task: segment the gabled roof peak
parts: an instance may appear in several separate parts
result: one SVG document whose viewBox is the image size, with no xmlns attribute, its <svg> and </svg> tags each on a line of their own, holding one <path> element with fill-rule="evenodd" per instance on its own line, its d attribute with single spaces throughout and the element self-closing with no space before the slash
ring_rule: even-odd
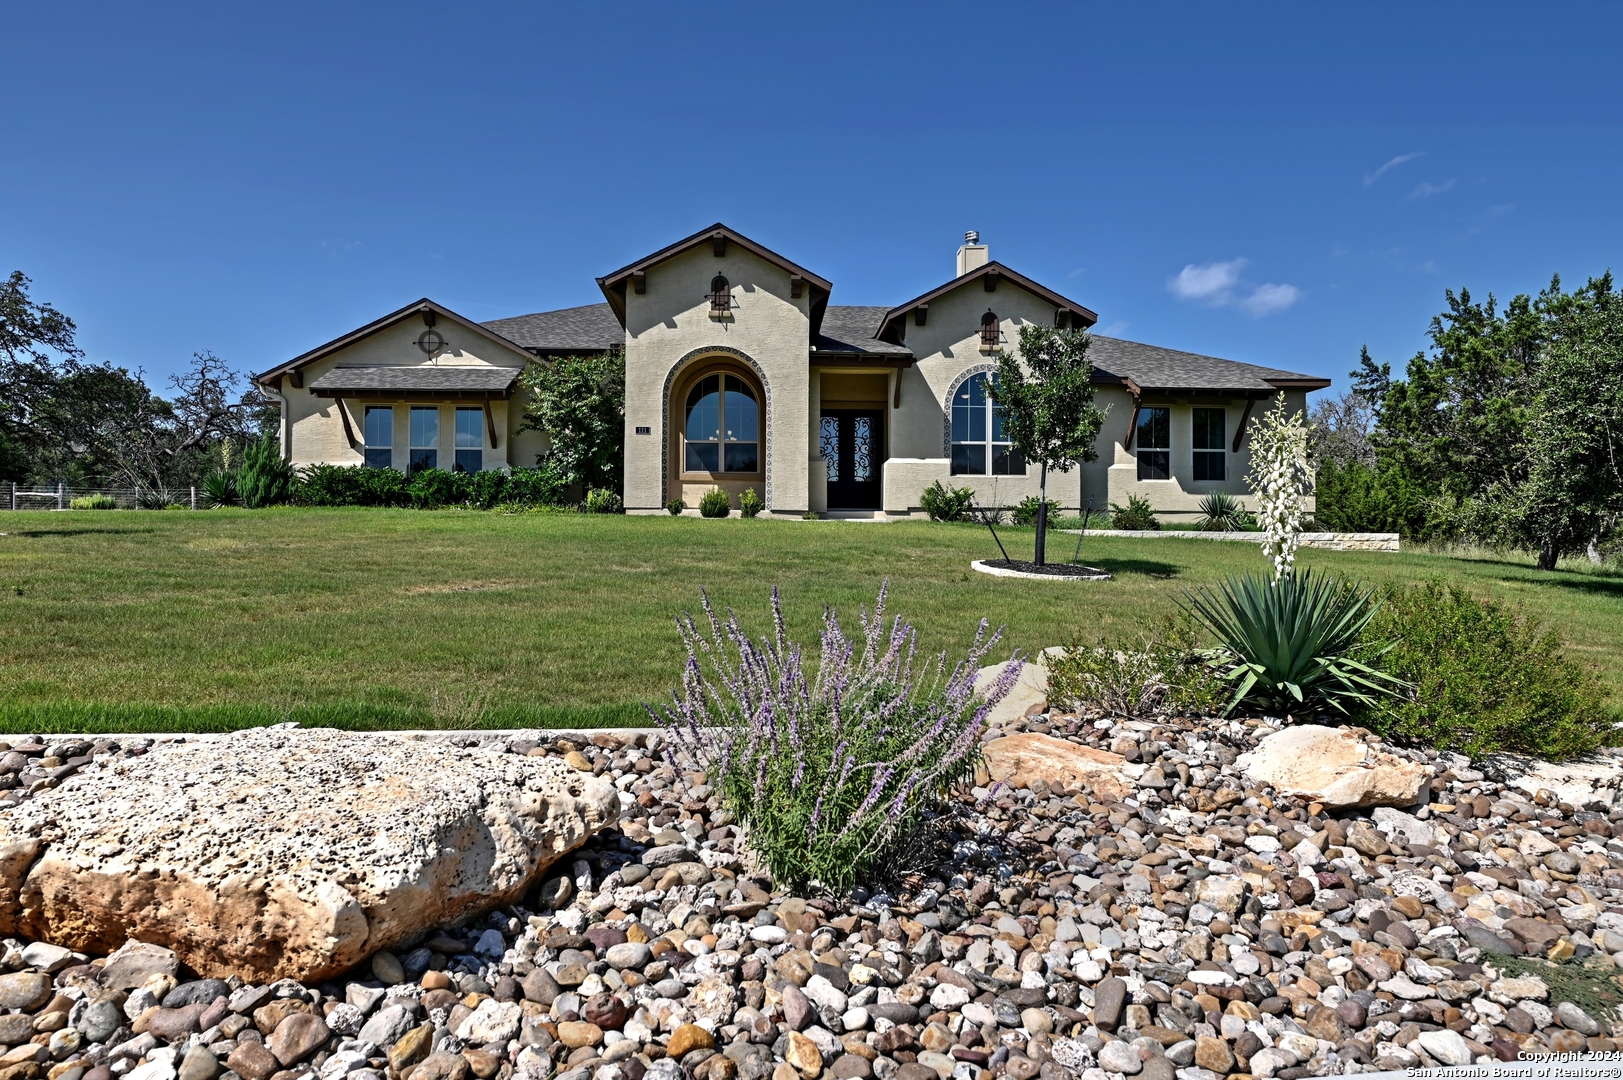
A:
<svg viewBox="0 0 1623 1080">
<path fill-rule="evenodd" d="M 620 323 L 624 326 L 626 315 L 626 294 L 628 285 L 635 287 L 636 276 L 659 264 L 704 244 L 711 244 L 716 255 L 724 255 L 727 243 L 733 243 L 771 264 L 802 280 L 810 290 L 812 333 L 815 338 L 832 286 L 830 282 L 720 222 L 710 226 L 596 280 Z"/>
<path fill-rule="evenodd" d="M 252 382 L 269 386 L 279 378 L 414 316 L 425 316 L 425 324 L 434 325 L 427 320 L 443 317 L 464 327 L 495 343 L 528 358 L 529 355 L 523 347 L 487 327 L 441 305 L 426 296 L 385 316 L 254 377 Z"/>
<path fill-rule="evenodd" d="M 1022 275 L 997 261 L 990 261 L 916 298 L 889 310 L 874 335 L 877 339 L 899 344 L 903 341 L 903 319 L 916 308 L 965 285 L 981 279 L 992 279 L 987 291 L 994 289 L 997 281 L 1006 280 L 1052 304 L 1058 309 L 1070 312 L 1075 322 L 1081 323 L 1083 329 L 1097 323 L 1097 315 L 1089 309 Z"/>
</svg>

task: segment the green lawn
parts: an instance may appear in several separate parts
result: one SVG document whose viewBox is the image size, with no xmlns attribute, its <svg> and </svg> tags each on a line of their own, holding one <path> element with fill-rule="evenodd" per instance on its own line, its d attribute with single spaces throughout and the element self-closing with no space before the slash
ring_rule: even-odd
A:
<svg viewBox="0 0 1623 1080">
<path fill-rule="evenodd" d="M 986 529 L 972 526 L 411 511 L 286 509 L 269 511 L 0 513 L 0 728 L 13 731 L 220 728 L 290 719 L 356 727 L 504 726 L 639 722 L 640 702 L 663 698 L 679 675 L 682 656 L 672 617 L 697 605 L 700 586 L 764 632 L 769 587 L 781 586 L 793 635 L 812 643 L 824 605 L 835 605 L 854 629 L 858 609 L 890 578 L 893 610 L 912 619 L 930 649 L 964 646 L 982 617 L 1007 626 L 1007 645 L 1031 651 L 1081 634 L 1118 636 L 1170 613 L 1185 587 L 1264 564 L 1255 545 L 1203 541 L 1088 539 L 1083 559 L 1118 575 L 1109 583 L 1047 583 L 993 578 L 970 571 L 970 559 L 997 556 Z M 1371 579 L 1449 577 L 1485 594 L 1511 598 L 1556 627 L 1616 690 L 1623 689 L 1623 576 L 1577 564 L 1550 575 L 1514 558 L 1303 551 L 1303 563 Z M 1015 557 L 1030 556 L 1031 530 L 1002 530 Z M 1055 537 L 1057 556 L 1068 559 L 1075 537 Z"/>
</svg>

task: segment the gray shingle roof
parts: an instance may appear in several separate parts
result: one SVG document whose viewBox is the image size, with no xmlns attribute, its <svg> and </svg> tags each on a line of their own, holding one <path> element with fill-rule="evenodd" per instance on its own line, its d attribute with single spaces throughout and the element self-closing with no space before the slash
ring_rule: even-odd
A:
<svg viewBox="0 0 1623 1080">
<path fill-rule="evenodd" d="M 1097 335 L 1093 339 L 1087 355 L 1099 374 L 1131 379 L 1143 389 L 1272 392 L 1276 387 L 1273 380 L 1299 380 L 1320 381 L 1313 376 Z"/>
<path fill-rule="evenodd" d="M 1095 335 L 1088 355 L 1102 376 L 1131 379 L 1145 390 L 1201 390 L 1267 393 L 1277 388 L 1272 380 L 1314 380 L 1312 376 L 1119 339 Z M 541 353 L 599 351 L 623 345 L 625 335 L 608 303 L 601 303 L 492 321 L 482 325 L 523 347 Z M 891 308 L 872 306 L 828 306 L 816 344 L 819 352 L 905 357 L 913 355 L 908 348 L 873 338 Z"/>
<path fill-rule="evenodd" d="M 908 348 L 875 339 L 874 335 L 889 309 L 884 307 L 864 306 L 831 306 L 826 309 L 816 348 L 821 352 L 841 352 L 908 357 L 912 355 Z"/>
<path fill-rule="evenodd" d="M 519 316 L 483 323 L 487 328 L 538 354 L 595 351 L 603 351 L 624 345 L 625 333 L 607 302 Z"/>
<path fill-rule="evenodd" d="M 336 367 L 307 384 L 310 391 L 397 391 L 417 393 L 481 393 L 504 394 L 511 390 L 519 374 L 518 368 L 467 365 L 445 366 L 401 366 L 380 367 Z"/>
</svg>

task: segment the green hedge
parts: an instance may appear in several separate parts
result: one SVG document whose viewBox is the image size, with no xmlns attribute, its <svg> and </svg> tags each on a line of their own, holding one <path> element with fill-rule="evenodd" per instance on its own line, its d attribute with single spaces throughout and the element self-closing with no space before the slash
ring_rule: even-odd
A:
<svg viewBox="0 0 1623 1080">
<path fill-rule="evenodd" d="M 455 473 L 437 469 L 422 470 L 410 477 L 397 470 L 320 464 L 301 469 L 292 496 L 299 505 L 435 508 L 445 506 L 463 506 L 486 510 L 501 504 L 564 506 L 568 485 L 548 468 L 515 469 L 510 472 Z"/>
<path fill-rule="evenodd" d="M 1432 500 L 1424 489 L 1408 474 L 1396 468 L 1376 469 L 1358 462 L 1339 467 L 1333 462 L 1325 462 L 1320 467 L 1316 483 L 1314 520 L 1317 528 L 1338 532 L 1396 532 L 1406 539 L 1431 539 L 1443 524 L 1436 517 Z"/>
</svg>

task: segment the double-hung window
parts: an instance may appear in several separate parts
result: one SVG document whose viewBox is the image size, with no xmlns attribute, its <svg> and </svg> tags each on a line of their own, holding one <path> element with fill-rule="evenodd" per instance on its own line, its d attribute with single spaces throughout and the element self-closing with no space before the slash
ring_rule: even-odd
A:
<svg viewBox="0 0 1623 1080">
<path fill-rule="evenodd" d="M 1005 410 L 995 406 L 987 392 L 988 375 L 978 374 L 965 381 L 956 391 L 952 404 L 951 473 L 955 475 L 1026 475 L 1026 465 L 1023 456 L 1009 441 L 1005 424 Z"/>
<path fill-rule="evenodd" d="M 1137 480 L 1171 480 L 1170 461 L 1170 407 L 1143 407 L 1139 409 L 1138 425 L 1135 436 L 1137 465 Z"/>
<path fill-rule="evenodd" d="M 484 433 L 483 428 L 484 417 L 482 408 L 458 407 L 455 411 L 455 472 L 475 473 L 482 470 Z"/>
<path fill-rule="evenodd" d="M 1226 414 L 1223 408 L 1194 408 L 1193 413 L 1193 480 L 1198 481 L 1224 481 L 1226 477 L 1226 455 L 1225 450 Z"/>
<path fill-rule="evenodd" d="M 412 407 L 410 411 L 410 472 L 414 474 L 422 470 L 438 468 L 439 420 L 439 409 L 433 406 L 425 407 Z"/>
<path fill-rule="evenodd" d="M 393 407 L 368 405 L 364 410 L 364 462 L 366 467 L 381 469 L 391 468 L 393 464 L 392 453 L 393 431 Z"/>
</svg>

